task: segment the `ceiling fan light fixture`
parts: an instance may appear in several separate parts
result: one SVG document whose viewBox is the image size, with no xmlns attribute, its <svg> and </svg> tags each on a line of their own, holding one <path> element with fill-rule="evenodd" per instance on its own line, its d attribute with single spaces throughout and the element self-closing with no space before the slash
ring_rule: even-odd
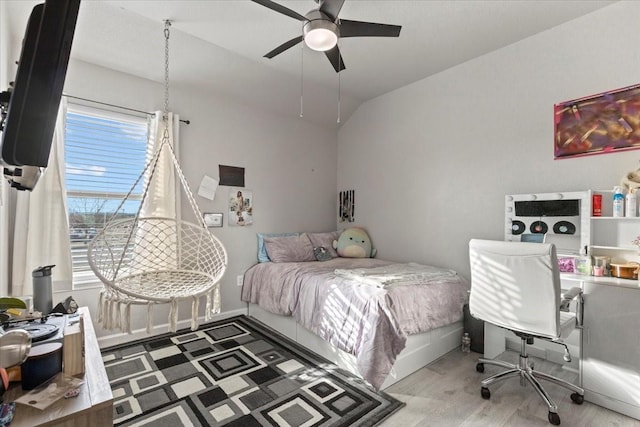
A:
<svg viewBox="0 0 640 427">
<path fill-rule="evenodd" d="M 304 25 L 303 30 L 305 44 L 310 48 L 317 51 L 327 51 L 336 46 L 338 39 L 338 28 L 336 24 L 326 19 L 318 19 L 309 21 Z"/>
</svg>

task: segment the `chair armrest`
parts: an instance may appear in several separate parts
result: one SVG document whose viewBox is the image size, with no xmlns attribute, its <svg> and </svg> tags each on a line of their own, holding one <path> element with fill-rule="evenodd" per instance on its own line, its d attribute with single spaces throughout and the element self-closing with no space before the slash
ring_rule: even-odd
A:
<svg viewBox="0 0 640 427">
<path fill-rule="evenodd" d="M 578 327 L 582 327 L 582 311 L 583 307 L 582 305 L 583 299 L 582 297 L 583 293 L 581 287 L 573 287 L 562 295 L 562 299 L 560 303 L 560 311 L 564 311 L 566 312 L 570 311 L 570 305 L 573 300 L 577 300 L 576 314 Z"/>
<path fill-rule="evenodd" d="M 569 301 L 575 299 L 578 295 L 582 293 L 582 289 L 579 287 L 573 287 L 566 292 L 562 294 L 562 298 L 564 302 L 565 299 Z"/>
<path fill-rule="evenodd" d="M 575 299 L 582 294 L 582 289 L 579 287 L 573 287 L 566 292 L 562 295 L 562 299 L 560 305 L 560 311 L 568 312 L 570 303 Z"/>
</svg>

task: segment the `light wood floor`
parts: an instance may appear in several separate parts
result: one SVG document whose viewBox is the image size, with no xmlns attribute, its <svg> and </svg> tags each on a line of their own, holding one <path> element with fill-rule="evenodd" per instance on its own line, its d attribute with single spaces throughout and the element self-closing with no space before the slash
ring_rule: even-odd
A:
<svg viewBox="0 0 640 427">
<path fill-rule="evenodd" d="M 538 426 L 552 426 L 548 421 L 548 409 L 531 386 L 522 387 L 516 378 L 508 379 L 492 386 L 490 400 L 484 400 L 480 394 L 480 379 L 499 372 L 504 368 L 485 365 L 485 373 L 478 373 L 475 368 L 479 353 L 466 354 L 455 350 L 385 390 L 389 394 L 407 405 L 382 423 L 380 427 L 467 426 L 515 426 L 519 427 Z M 543 386 L 557 405 L 562 426 L 599 427 L 611 426 L 622 427 L 640 427 L 639 421 L 585 401 L 582 405 L 573 404 L 569 396 L 571 392 L 559 386 L 543 381 Z M 577 373 L 562 369 L 559 365 L 533 358 L 536 369 L 572 381 L 576 381 Z M 516 352 L 507 351 L 499 358 L 515 363 L 518 357 Z"/>
</svg>

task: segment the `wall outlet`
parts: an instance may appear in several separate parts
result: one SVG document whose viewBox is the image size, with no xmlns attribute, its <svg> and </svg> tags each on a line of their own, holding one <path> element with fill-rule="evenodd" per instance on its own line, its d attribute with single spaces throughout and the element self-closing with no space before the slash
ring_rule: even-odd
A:
<svg viewBox="0 0 640 427">
<path fill-rule="evenodd" d="M 243 275 L 238 275 L 237 278 L 237 286 L 241 287 L 243 284 Z"/>
</svg>

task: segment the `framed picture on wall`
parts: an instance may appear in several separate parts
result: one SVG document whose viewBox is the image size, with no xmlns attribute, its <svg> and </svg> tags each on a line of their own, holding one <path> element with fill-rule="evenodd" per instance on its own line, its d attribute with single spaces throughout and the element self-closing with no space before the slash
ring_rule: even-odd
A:
<svg viewBox="0 0 640 427">
<path fill-rule="evenodd" d="M 355 190 L 348 190 L 346 191 L 340 191 L 338 197 L 338 222 L 355 222 Z"/>
<path fill-rule="evenodd" d="M 221 213 L 205 213 L 203 214 L 204 220 L 204 222 L 207 227 L 222 227 L 223 225 L 223 214 Z"/>
<path fill-rule="evenodd" d="M 640 84 L 560 103 L 554 105 L 554 159 L 560 159 L 588 155 L 609 153 L 635 149 L 640 149 Z"/>
</svg>

